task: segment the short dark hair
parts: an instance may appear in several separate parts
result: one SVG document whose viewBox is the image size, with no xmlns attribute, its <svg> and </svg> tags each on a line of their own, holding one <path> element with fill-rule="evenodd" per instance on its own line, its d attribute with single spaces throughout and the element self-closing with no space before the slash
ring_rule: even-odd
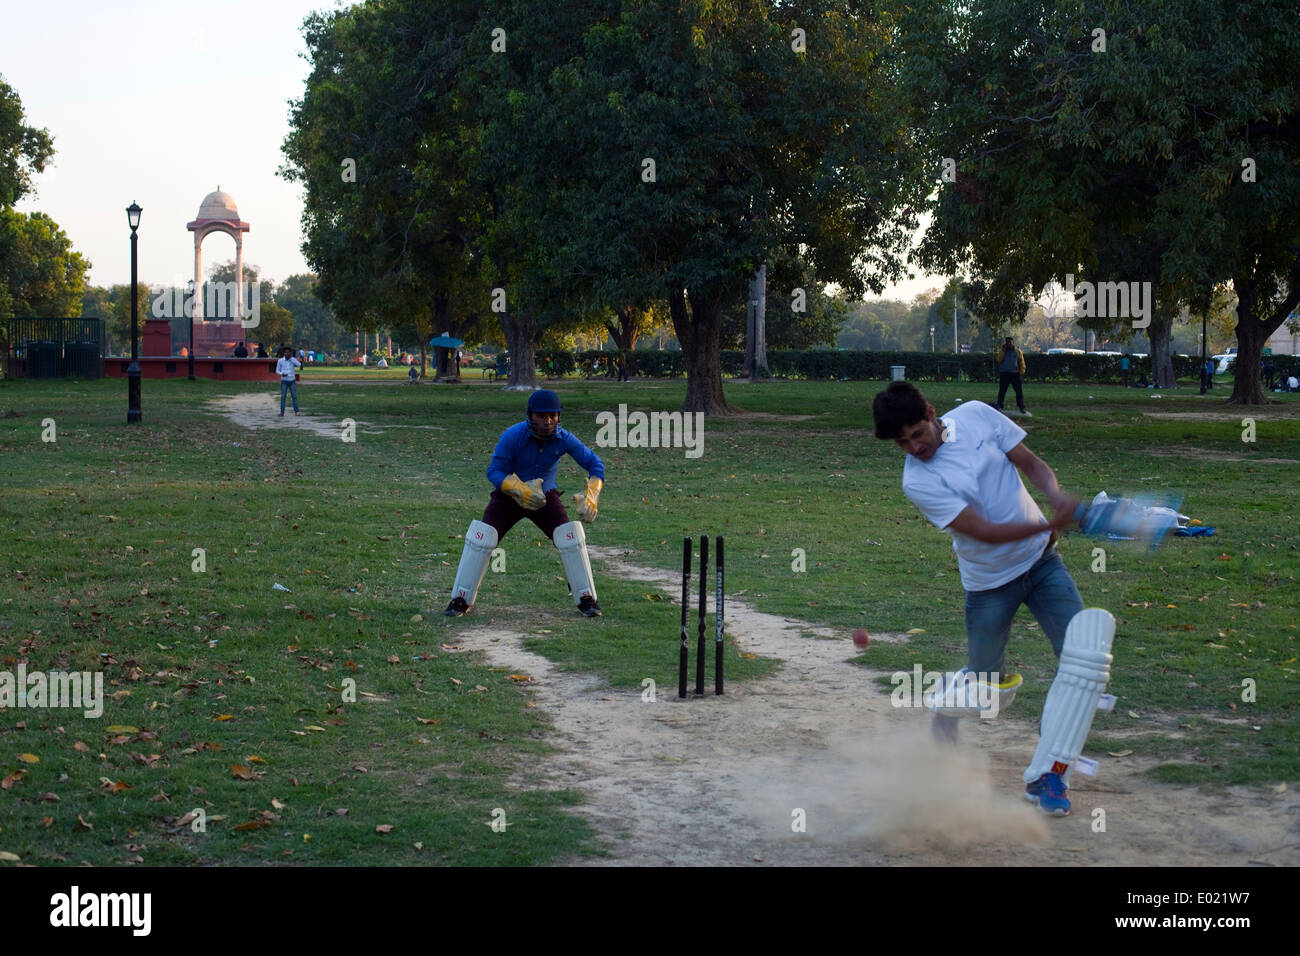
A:
<svg viewBox="0 0 1300 956">
<path fill-rule="evenodd" d="M 873 415 L 875 423 L 875 435 L 879 440 L 896 440 L 903 430 L 926 419 L 930 405 L 926 398 L 913 384 L 901 380 L 890 384 L 887 388 L 876 395 L 873 404 Z"/>
</svg>

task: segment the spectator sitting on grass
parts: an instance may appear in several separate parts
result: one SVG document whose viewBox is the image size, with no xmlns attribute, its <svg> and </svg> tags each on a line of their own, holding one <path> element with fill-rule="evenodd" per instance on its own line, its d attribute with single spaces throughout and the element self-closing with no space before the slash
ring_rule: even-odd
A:
<svg viewBox="0 0 1300 956">
<path fill-rule="evenodd" d="M 416 367 L 412 364 L 408 372 L 409 383 L 413 385 L 419 384 L 419 373 Z"/>
</svg>

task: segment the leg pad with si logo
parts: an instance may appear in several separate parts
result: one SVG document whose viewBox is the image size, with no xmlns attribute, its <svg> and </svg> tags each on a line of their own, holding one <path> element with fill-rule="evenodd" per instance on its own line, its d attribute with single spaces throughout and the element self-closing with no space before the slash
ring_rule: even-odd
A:
<svg viewBox="0 0 1300 956">
<path fill-rule="evenodd" d="M 595 601 L 597 597 L 592 576 L 591 567 L 586 547 L 584 527 L 581 523 L 572 521 L 556 528 L 553 534 L 553 540 L 560 554 L 575 606 L 580 604 L 582 597 L 587 594 Z"/>
<path fill-rule="evenodd" d="M 1027 784 L 1036 781 L 1045 773 L 1058 774 L 1068 784 L 1068 775 L 1079 758 L 1102 694 L 1109 679 L 1112 656 L 1110 652 L 1116 626 L 1114 617 L 1104 609 L 1090 608 L 1077 613 L 1068 625 L 1056 675 L 1043 709 L 1039 742 L 1023 778 Z"/>
<path fill-rule="evenodd" d="M 482 521 L 474 520 L 468 529 L 452 593 L 452 598 L 461 597 L 469 607 L 475 603 L 477 592 L 482 582 L 492 553 L 498 543 L 498 536 L 494 527 Z"/>
</svg>

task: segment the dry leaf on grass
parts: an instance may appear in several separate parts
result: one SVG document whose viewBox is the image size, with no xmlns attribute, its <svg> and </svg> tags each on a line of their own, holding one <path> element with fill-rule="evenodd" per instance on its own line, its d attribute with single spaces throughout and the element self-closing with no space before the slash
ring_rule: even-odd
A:
<svg viewBox="0 0 1300 956">
<path fill-rule="evenodd" d="M 376 825 L 375 832 L 385 834 L 392 832 L 395 826 L 386 824 Z"/>
</svg>

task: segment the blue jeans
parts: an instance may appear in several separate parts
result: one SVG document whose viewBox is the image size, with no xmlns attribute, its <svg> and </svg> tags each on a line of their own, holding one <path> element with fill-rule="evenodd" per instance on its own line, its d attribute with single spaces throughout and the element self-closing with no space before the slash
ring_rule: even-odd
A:
<svg viewBox="0 0 1300 956">
<path fill-rule="evenodd" d="M 982 591 L 966 591 L 965 596 L 965 613 L 968 647 L 968 666 L 972 671 L 1001 674 L 1012 621 L 1021 604 L 1027 605 L 1050 640 L 1054 652 L 1059 659 L 1069 621 L 1083 609 L 1082 598 L 1054 545 L 1027 573 L 998 588 Z"/>
<path fill-rule="evenodd" d="M 296 382 L 281 380 L 281 395 L 280 399 L 281 405 L 281 414 L 285 412 L 286 390 L 292 397 L 292 401 L 293 409 L 296 414 L 299 410 L 296 392 Z"/>
</svg>

